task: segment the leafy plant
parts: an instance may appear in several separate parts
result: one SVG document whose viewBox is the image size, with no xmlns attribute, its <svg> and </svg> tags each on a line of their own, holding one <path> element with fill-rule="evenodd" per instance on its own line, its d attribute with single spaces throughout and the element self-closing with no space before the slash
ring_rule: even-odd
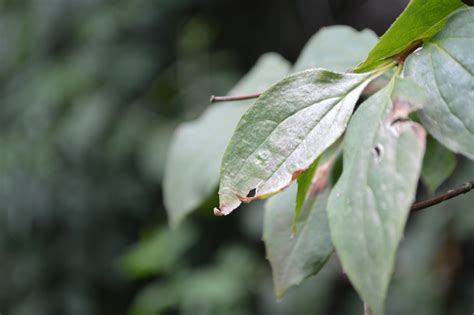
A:
<svg viewBox="0 0 474 315">
<path fill-rule="evenodd" d="M 452 153 L 458 153 L 472 160 L 474 155 L 474 10 L 458 0 L 413 0 L 378 42 L 371 31 L 357 32 L 347 27 L 337 26 L 323 29 L 312 38 L 291 71 L 286 61 L 274 54 L 264 55 L 254 68 L 227 97 L 213 99 L 226 101 L 247 100 L 239 103 L 213 105 L 197 122 L 184 124 L 175 134 L 165 173 L 164 192 L 171 223 L 176 224 L 211 196 L 217 184 L 217 165 L 222 157 L 219 190 L 219 207 L 214 209 L 215 215 L 228 215 L 241 204 L 270 197 L 284 190 L 297 180 L 298 190 L 291 188 L 266 203 L 263 238 L 274 275 L 275 292 L 280 299 L 287 289 L 321 270 L 334 248 L 346 274 L 369 310 L 375 314 L 382 314 L 398 248 L 410 210 L 422 208 L 471 190 L 474 184 L 470 182 L 437 199 L 413 205 L 420 176 L 431 193 L 453 172 L 456 161 Z M 436 167 L 437 159 L 446 161 L 446 168 Z M 217 124 L 224 124 L 225 128 L 213 129 Z M 257 98 L 253 104 L 247 99 Z"/>
</svg>

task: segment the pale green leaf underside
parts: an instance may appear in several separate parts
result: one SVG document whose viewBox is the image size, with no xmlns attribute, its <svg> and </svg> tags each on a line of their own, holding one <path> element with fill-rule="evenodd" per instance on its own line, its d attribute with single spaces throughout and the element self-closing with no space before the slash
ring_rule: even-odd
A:
<svg viewBox="0 0 474 315">
<path fill-rule="evenodd" d="M 427 137 L 426 150 L 424 157 L 421 178 L 424 184 L 430 193 L 434 193 L 439 186 L 452 174 L 456 166 L 457 162 L 455 155 L 431 137 Z"/>
<path fill-rule="evenodd" d="M 228 142 L 237 123 L 242 115 L 249 107 L 252 101 L 217 103 L 209 107 L 198 120 L 181 124 L 173 136 L 172 143 L 167 160 L 163 185 L 165 206 L 171 223 L 176 226 L 184 217 L 200 205 L 215 191 L 219 181 L 219 169 L 222 157 Z M 262 56 L 254 67 L 237 85 L 229 94 L 234 95 L 253 93 L 263 91 L 273 83 L 281 79 L 289 72 L 290 64 L 277 54 L 267 54 Z"/>
<path fill-rule="evenodd" d="M 222 165 L 219 195 L 220 199 L 220 208 L 215 210 L 216 214 L 227 214 L 239 206 L 242 201 L 249 201 L 276 193 L 287 187 L 300 173 L 308 168 L 315 159 L 343 133 L 357 100 L 373 74 L 346 74 L 317 69 L 312 69 L 295 74 L 286 78 L 273 86 L 258 99 L 242 117 L 226 150 Z"/>
<path fill-rule="evenodd" d="M 359 32 L 348 26 L 340 25 L 322 28 L 310 39 L 303 49 L 294 66 L 293 72 L 296 72 L 312 68 L 322 68 L 334 71 L 347 72 L 365 59 L 370 50 L 376 45 L 378 38 L 374 32 L 366 29 Z"/>
<path fill-rule="evenodd" d="M 411 204 L 414 199 L 422 162 L 425 144 L 425 131 L 420 125 L 403 119 L 425 101 L 419 90 L 411 80 L 395 79 L 361 105 L 354 115 L 346 132 L 343 153 L 343 173 L 331 193 L 328 202 L 328 217 L 333 242 L 344 270 L 363 300 L 367 302 L 375 314 L 382 314 L 389 281 L 393 269 L 396 251 L 402 235 Z"/>
<path fill-rule="evenodd" d="M 327 221 L 326 206 L 328 191 L 324 192 L 317 196 L 316 201 L 314 198 L 303 207 L 301 216 L 305 218 L 299 222 L 296 236 L 291 237 L 291 224 L 295 206 L 296 186 L 293 187 L 269 200 L 265 205 L 265 213 L 263 237 L 265 243 L 266 253 L 272 267 L 274 286 L 277 297 L 281 298 L 287 289 L 298 284 L 306 278 L 318 272 L 327 260 L 333 250 Z"/>
<path fill-rule="evenodd" d="M 451 17 L 443 30 L 429 41 L 423 48 L 408 58 L 405 69 L 406 76 L 412 77 L 418 84 L 424 87 L 429 94 L 430 99 L 426 106 L 419 114 L 422 123 L 437 140 L 452 151 L 462 154 L 474 160 L 474 15 L 474 8 L 459 11 Z"/>
<path fill-rule="evenodd" d="M 459 0 L 412 0 L 404 11 L 381 38 L 379 42 L 369 54 L 365 62 L 358 66 L 355 71 L 360 72 L 370 71 L 387 61 L 391 57 L 403 52 L 418 40 L 425 40 L 431 37 L 443 28 L 447 17 L 454 11 L 466 5 Z"/>
</svg>

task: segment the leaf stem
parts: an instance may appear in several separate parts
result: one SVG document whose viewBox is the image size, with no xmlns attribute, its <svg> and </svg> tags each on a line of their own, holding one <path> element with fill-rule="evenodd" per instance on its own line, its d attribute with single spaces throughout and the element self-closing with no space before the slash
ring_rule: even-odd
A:
<svg viewBox="0 0 474 315">
<path fill-rule="evenodd" d="M 411 208 L 411 211 L 416 211 L 424 209 L 435 205 L 465 193 L 469 192 L 474 189 L 474 181 L 470 181 L 465 183 L 462 185 L 455 188 L 449 190 L 444 194 L 435 197 L 431 199 L 426 200 L 414 203 Z"/>
<path fill-rule="evenodd" d="M 243 95 L 227 96 L 219 96 L 211 95 L 210 100 L 211 103 L 218 102 L 234 101 L 238 101 L 252 99 L 258 98 L 263 93 L 254 93 L 252 94 Z M 393 61 L 373 71 L 375 73 L 374 74 L 373 78 L 380 75 L 381 74 L 396 65 L 397 65 L 397 62 Z"/>
<path fill-rule="evenodd" d="M 257 98 L 262 94 L 260 93 L 256 93 L 252 94 L 245 95 L 229 96 L 217 96 L 213 95 L 210 97 L 210 101 L 211 103 L 216 102 L 235 101 L 245 100 Z"/>
</svg>

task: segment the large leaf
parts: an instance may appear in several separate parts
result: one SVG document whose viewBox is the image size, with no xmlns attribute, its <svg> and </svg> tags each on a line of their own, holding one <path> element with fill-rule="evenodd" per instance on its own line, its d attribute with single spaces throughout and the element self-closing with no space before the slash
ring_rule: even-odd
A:
<svg viewBox="0 0 474 315">
<path fill-rule="evenodd" d="M 415 122 L 405 120 L 408 114 L 423 102 L 423 97 L 418 87 L 410 80 L 393 79 L 387 86 L 363 103 L 352 118 L 345 136 L 343 159 L 343 173 L 330 195 L 328 203 L 328 215 L 332 239 L 344 269 L 355 288 L 376 314 L 382 314 L 385 299 L 398 245 L 401 238 L 410 207 L 414 199 L 425 146 L 425 130 Z"/>
<path fill-rule="evenodd" d="M 214 210 L 217 215 L 226 215 L 239 206 L 242 201 L 246 202 L 265 197 L 280 191 L 285 188 L 313 163 L 320 154 L 340 137 L 344 131 L 355 104 L 363 90 L 374 74 L 346 74 L 317 69 L 312 69 L 295 74 L 286 78 L 273 86 L 259 97 L 244 115 L 240 121 L 225 152 L 222 164 L 220 190 L 219 189 L 220 206 Z"/>
<path fill-rule="evenodd" d="M 326 212 L 327 191 L 317 196 L 313 196 L 311 201 L 306 203 L 301 214 L 304 219 L 299 221 L 297 234 L 292 238 L 291 224 L 294 212 L 296 187 L 292 185 L 292 188 L 270 199 L 265 206 L 265 214 L 263 238 L 265 243 L 267 257 L 271 263 L 276 297 L 281 298 L 287 289 L 298 284 L 304 279 L 318 272 L 327 260 L 333 249 L 330 236 Z"/>
<path fill-rule="evenodd" d="M 452 16 L 444 29 L 420 50 L 408 58 L 405 68 L 405 74 L 413 78 L 429 92 L 429 100 L 428 104 L 419 114 L 422 123 L 435 138 L 452 151 L 462 154 L 474 160 L 474 27 L 474 8 L 469 9 L 461 10 Z"/>
<path fill-rule="evenodd" d="M 344 72 L 350 70 L 359 63 L 363 61 L 371 49 L 376 45 L 378 38 L 376 34 L 370 30 L 357 31 L 348 26 L 340 25 L 321 28 L 308 42 L 303 49 L 294 66 L 293 71 L 295 72 L 312 68 L 322 68 L 334 71 Z"/>
<path fill-rule="evenodd" d="M 183 218 L 197 207 L 214 192 L 219 182 L 219 167 L 226 146 L 239 119 L 251 103 L 251 101 L 228 103 L 218 103 L 209 107 L 201 117 L 195 121 L 182 124 L 174 134 L 166 165 L 163 187 L 164 191 L 164 200 L 170 221 L 174 225 L 180 222 Z M 260 58 L 256 65 L 237 85 L 229 94 L 234 95 L 245 94 L 265 90 L 268 86 L 282 78 L 288 73 L 290 66 L 288 62 L 275 54 L 266 54 Z"/>
<path fill-rule="evenodd" d="M 423 41 L 430 38 L 443 28 L 446 22 L 447 17 L 454 11 L 466 5 L 459 0 L 412 0 L 404 11 L 381 38 L 379 42 L 369 54 L 365 62 L 357 67 L 356 72 L 363 72 L 371 70 L 390 60 L 394 56 L 398 55 L 410 50 L 418 45 Z"/>
<path fill-rule="evenodd" d="M 455 155 L 431 137 L 427 138 L 425 157 L 424 157 L 421 178 L 424 184 L 430 193 L 434 193 L 439 186 L 452 174 L 456 166 L 457 162 Z"/>
</svg>

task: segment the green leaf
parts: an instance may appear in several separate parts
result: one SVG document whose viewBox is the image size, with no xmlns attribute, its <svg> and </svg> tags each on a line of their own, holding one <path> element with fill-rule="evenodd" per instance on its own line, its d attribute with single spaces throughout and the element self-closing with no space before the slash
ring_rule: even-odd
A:
<svg viewBox="0 0 474 315">
<path fill-rule="evenodd" d="M 291 230 L 292 228 L 292 235 L 296 235 L 296 227 L 297 221 L 300 215 L 301 208 L 302 208 L 307 196 L 312 183 L 313 178 L 319 163 L 319 158 L 312 163 L 310 167 L 306 170 L 298 177 L 297 182 L 298 186 L 296 198 L 296 202 L 293 220 Z"/>
<path fill-rule="evenodd" d="M 151 315 L 162 314 L 167 310 L 179 305 L 181 295 L 180 288 L 175 282 L 157 282 L 159 281 L 149 284 L 139 291 L 137 295 L 134 298 L 129 311 L 129 315 Z"/>
<path fill-rule="evenodd" d="M 180 314 L 228 314 L 237 315 L 248 314 L 245 303 L 245 299 L 248 293 L 249 285 L 255 273 L 256 261 L 252 254 L 247 248 L 231 246 L 227 246 L 219 251 L 215 262 L 197 268 L 181 269 L 171 275 L 151 284 L 139 291 L 132 304 L 130 315 L 146 315 L 167 314 L 174 311 Z"/>
<path fill-rule="evenodd" d="M 272 267 L 275 292 L 278 298 L 282 298 L 287 289 L 298 284 L 304 279 L 317 273 L 325 263 L 333 250 L 327 220 L 326 205 L 328 190 L 317 196 L 312 196 L 302 209 L 302 216 L 306 219 L 298 221 L 298 232 L 295 237 L 291 237 L 291 223 L 294 211 L 296 190 L 295 186 L 269 200 L 265 206 L 265 213 L 263 239 L 265 243 L 266 253 Z"/>
<path fill-rule="evenodd" d="M 474 8 L 469 8 L 458 12 L 451 17 L 443 30 L 431 40 L 420 50 L 408 58 L 405 67 L 405 75 L 411 77 L 420 85 L 426 88 L 429 95 L 428 105 L 419 114 L 422 123 L 433 136 L 437 140 L 452 151 L 462 154 L 474 160 L 474 27 Z"/>
<path fill-rule="evenodd" d="M 414 199 L 425 146 L 425 131 L 419 124 L 406 120 L 407 115 L 425 101 L 418 87 L 410 80 L 403 79 L 392 79 L 389 85 L 375 94 L 362 104 L 352 118 L 345 136 L 343 156 L 343 173 L 330 195 L 328 203 L 328 214 L 332 240 L 345 271 L 363 300 L 367 302 L 375 314 L 383 314 L 384 303 L 398 245 L 402 236 L 409 209 Z"/>
<path fill-rule="evenodd" d="M 120 261 L 121 268 L 124 272 L 133 277 L 140 278 L 146 277 L 152 275 L 166 273 L 173 269 L 177 264 L 182 255 L 193 243 L 196 238 L 196 231 L 189 226 L 184 225 L 178 229 L 170 230 L 167 228 L 159 228 L 149 233 L 136 245 L 130 249 Z"/>
<path fill-rule="evenodd" d="M 182 124 L 174 134 L 166 165 L 163 185 L 164 193 L 164 201 L 171 224 L 175 226 L 179 223 L 191 212 L 204 202 L 214 192 L 219 182 L 219 166 L 226 146 L 239 119 L 253 101 L 242 101 L 240 102 L 217 103 L 209 107 L 199 119 Z M 262 56 L 254 67 L 237 85 L 229 94 L 236 95 L 252 93 L 264 90 L 287 74 L 290 68 L 290 64 L 277 54 L 267 54 Z"/>
<path fill-rule="evenodd" d="M 452 174 L 456 166 L 457 162 L 455 155 L 431 137 L 427 138 L 425 157 L 424 157 L 421 178 L 424 184 L 430 193 L 434 193 L 439 186 Z"/>
<path fill-rule="evenodd" d="M 312 69 L 292 75 L 279 82 L 263 93 L 242 117 L 226 150 L 222 164 L 219 195 L 220 199 L 220 208 L 214 210 L 216 215 L 226 215 L 239 206 L 242 201 L 246 202 L 267 197 L 284 189 L 315 161 L 321 153 L 338 139 L 344 131 L 355 104 L 362 91 L 375 74 L 346 74 L 317 69 Z"/>
<path fill-rule="evenodd" d="M 340 25 L 321 28 L 308 42 L 303 49 L 294 66 L 293 71 L 296 72 L 312 68 L 322 68 L 334 71 L 344 72 L 349 70 L 365 59 L 371 48 L 375 46 L 378 40 L 377 34 L 370 30 L 363 30 L 359 32 L 348 26 Z"/>
<path fill-rule="evenodd" d="M 388 62 L 396 56 L 401 54 L 408 53 L 422 42 L 430 38 L 442 29 L 446 22 L 447 17 L 454 11 L 466 5 L 461 0 L 412 0 L 404 11 L 380 39 L 378 43 L 370 53 L 365 61 L 355 69 L 355 72 L 364 72 L 372 70 L 385 63 Z"/>
</svg>

